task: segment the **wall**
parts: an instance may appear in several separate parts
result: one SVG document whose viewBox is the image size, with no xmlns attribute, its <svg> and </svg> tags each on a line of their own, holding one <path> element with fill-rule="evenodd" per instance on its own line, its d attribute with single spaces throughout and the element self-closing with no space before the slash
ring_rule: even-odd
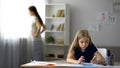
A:
<svg viewBox="0 0 120 68">
<path fill-rule="evenodd" d="M 70 27 L 71 41 L 72 41 L 74 37 L 76 32 L 78 32 L 76 31 L 85 27 L 86 28 L 85 26 L 88 26 L 92 24 L 95 24 L 99 26 L 99 31 L 90 31 L 90 33 L 92 37 L 93 42 L 98 46 L 120 46 L 119 44 L 120 40 L 119 41 L 120 35 L 119 37 L 120 33 L 119 27 L 120 25 L 120 13 L 117 13 L 113 12 L 113 3 L 119 1 L 120 3 L 120 0 L 50 0 L 51 3 L 57 3 L 61 2 L 68 3 L 70 7 L 70 17 L 71 15 L 70 24 L 71 22 Z M 116 22 L 112 23 L 108 22 L 110 21 L 103 22 L 105 21 L 98 21 L 97 18 L 98 17 L 100 13 L 107 13 L 112 16 L 115 16 L 116 18 Z"/>
</svg>

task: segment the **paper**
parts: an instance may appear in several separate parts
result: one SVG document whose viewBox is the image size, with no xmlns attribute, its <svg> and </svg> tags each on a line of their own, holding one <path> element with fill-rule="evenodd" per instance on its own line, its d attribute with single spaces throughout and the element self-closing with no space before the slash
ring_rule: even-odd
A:
<svg viewBox="0 0 120 68">
<path fill-rule="evenodd" d="M 32 62 L 22 65 L 23 66 L 45 66 L 54 64 L 55 65 L 57 63 L 50 62 L 38 61 L 32 61 Z"/>
</svg>

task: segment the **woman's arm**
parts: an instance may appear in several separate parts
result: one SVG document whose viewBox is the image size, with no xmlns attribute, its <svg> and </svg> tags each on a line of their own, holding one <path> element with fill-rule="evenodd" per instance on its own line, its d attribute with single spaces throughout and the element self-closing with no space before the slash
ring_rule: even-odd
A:
<svg viewBox="0 0 120 68">
<path fill-rule="evenodd" d="M 103 56 L 101 55 L 99 51 L 96 51 L 95 53 L 95 57 L 93 57 L 93 60 L 92 58 L 91 63 L 98 64 L 105 64 L 105 60 Z"/>
<path fill-rule="evenodd" d="M 81 64 L 83 61 L 84 57 L 82 56 L 78 59 L 80 60 L 75 60 L 74 57 L 74 51 L 72 50 L 69 52 L 68 53 L 66 61 L 69 63 L 77 64 Z"/>
<path fill-rule="evenodd" d="M 44 32 L 46 29 L 46 27 L 43 23 L 42 27 L 44 28 L 40 31 L 40 34 Z"/>
<path fill-rule="evenodd" d="M 39 22 L 36 22 L 36 25 L 37 29 L 34 33 L 33 31 L 32 34 L 34 37 L 38 37 L 39 35 L 39 34 L 43 33 L 46 29 L 46 26 L 44 24 L 42 25 L 41 26 Z M 41 29 L 42 26 L 42 31 Z"/>
<path fill-rule="evenodd" d="M 36 30 L 34 31 L 32 31 L 32 36 L 34 37 L 38 37 L 40 33 L 41 27 L 42 27 L 39 22 L 37 22 L 35 23 L 36 27 Z"/>
</svg>

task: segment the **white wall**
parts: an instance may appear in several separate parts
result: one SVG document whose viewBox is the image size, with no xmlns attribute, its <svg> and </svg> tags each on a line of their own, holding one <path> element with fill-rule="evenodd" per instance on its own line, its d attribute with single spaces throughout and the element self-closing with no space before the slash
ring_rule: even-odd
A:
<svg viewBox="0 0 120 68">
<path fill-rule="evenodd" d="M 119 38 L 120 40 L 120 12 L 118 13 L 113 12 L 113 3 L 119 1 L 120 3 L 120 0 L 50 0 L 51 3 L 57 3 L 59 2 L 64 3 L 62 2 L 69 4 L 70 8 L 70 33 L 71 41 L 72 41 L 77 31 L 78 30 L 82 28 L 86 25 L 93 24 L 99 24 L 100 28 L 100 30 L 98 31 L 90 31 L 91 36 L 93 41 L 96 45 L 97 46 L 120 46 L 119 42 L 120 42 Z M 99 13 L 101 13 L 102 12 L 107 12 L 111 14 L 109 15 L 113 15 L 117 17 L 115 18 L 117 19 L 115 23 L 104 22 L 102 20 L 102 22 L 97 20 L 97 17 Z M 98 23 L 99 22 L 101 23 Z"/>
</svg>

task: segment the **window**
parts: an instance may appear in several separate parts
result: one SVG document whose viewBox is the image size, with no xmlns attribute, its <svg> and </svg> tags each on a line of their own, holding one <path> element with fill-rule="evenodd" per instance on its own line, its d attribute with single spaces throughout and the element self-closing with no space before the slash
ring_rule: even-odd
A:
<svg viewBox="0 0 120 68">
<path fill-rule="evenodd" d="M 0 17 L 1 15 L 0 20 L 0 31 L 2 36 L 4 36 L 4 38 L 13 38 L 24 37 L 28 37 L 30 34 L 32 20 L 28 12 L 28 7 L 31 5 L 35 5 L 39 13 L 43 20 L 44 22 L 44 11 L 45 11 L 43 7 L 44 5 L 44 0 L 0 0 Z"/>
</svg>

